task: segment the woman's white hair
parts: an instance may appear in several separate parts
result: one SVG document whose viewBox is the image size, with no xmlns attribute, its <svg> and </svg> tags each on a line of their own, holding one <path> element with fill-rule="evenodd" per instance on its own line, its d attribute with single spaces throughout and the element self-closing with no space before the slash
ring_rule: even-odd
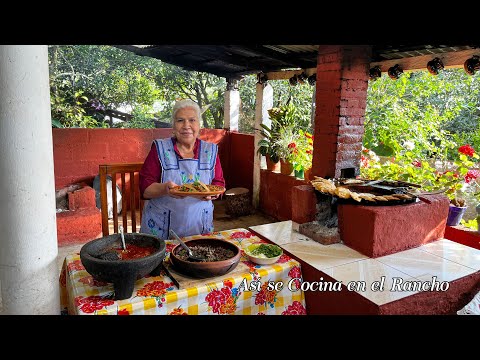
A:
<svg viewBox="0 0 480 360">
<path fill-rule="evenodd" d="M 202 125 L 201 109 L 200 108 L 198 104 L 192 100 L 188 99 L 184 99 L 176 102 L 173 108 L 172 115 L 172 127 L 174 123 L 176 118 L 175 119 L 176 114 L 180 109 L 189 108 L 193 108 L 195 111 L 197 115 L 200 126 Z"/>
</svg>

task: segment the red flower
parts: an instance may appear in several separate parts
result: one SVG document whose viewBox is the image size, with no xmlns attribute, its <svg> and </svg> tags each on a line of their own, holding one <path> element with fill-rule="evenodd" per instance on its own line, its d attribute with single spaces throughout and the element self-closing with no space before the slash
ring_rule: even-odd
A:
<svg viewBox="0 0 480 360">
<path fill-rule="evenodd" d="M 422 166 L 422 162 L 417 160 L 416 160 L 412 162 L 412 166 L 413 165 L 416 167 L 420 167 Z"/>
<path fill-rule="evenodd" d="M 361 166 L 366 167 L 368 167 L 369 163 L 369 159 L 363 155 L 361 155 Z"/>
<path fill-rule="evenodd" d="M 75 261 L 69 264 L 68 263 L 67 269 L 68 267 L 69 272 L 76 271 L 86 270 L 85 269 L 83 265 L 82 266 L 81 260 L 75 260 Z"/>
<path fill-rule="evenodd" d="M 276 300 L 277 291 L 273 290 L 268 290 L 268 282 L 266 282 L 261 286 L 261 290 L 256 294 L 255 299 L 255 304 L 258 305 L 269 303 L 273 304 Z"/>
<path fill-rule="evenodd" d="M 288 255 L 284 254 L 283 253 L 277 262 L 280 263 L 284 263 L 290 261 L 291 259 Z"/>
<path fill-rule="evenodd" d="M 297 279 L 293 281 L 297 289 L 298 289 L 302 286 L 301 285 L 299 278 L 301 278 L 301 272 L 299 267 L 297 266 L 295 266 L 289 271 L 288 276 L 289 276 L 293 279 Z"/>
<path fill-rule="evenodd" d="M 299 266 L 295 266 L 289 271 L 288 276 L 290 276 L 292 278 L 300 278 L 301 276 L 301 272 Z"/>
<path fill-rule="evenodd" d="M 100 296 L 92 296 L 86 297 L 80 296 L 75 298 L 75 305 L 80 307 L 80 310 L 86 313 L 92 313 L 105 307 L 114 304 L 114 300 L 106 299 Z"/>
<path fill-rule="evenodd" d="M 306 310 L 303 306 L 299 301 L 295 301 L 290 305 L 288 306 L 286 310 L 282 312 L 282 315 L 306 315 Z"/>
<path fill-rule="evenodd" d="M 226 279 L 226 280 L 223 281 L 224 286 L 225 286 L 231 289 L 233 286 L 233 284 L 231 280 Z"/>
<path fill-rule="evenodd" d="M 296 143 L 292 142 L 293 143 L 288 144 L 288 148 L 296 148 Z"/>
<path fill-rule="evenodd" d="M 469 145 L 467 144 L 468 145 L 464 145 L 460 147 L 459 147 L 458 151 L 463 154 L 470 156 L 473 156 L 475 153 L 475 149 Z"/>
<path fill-rule="evenodd" d="M 470 181 L 475 180 L 480 176 L 480 171 L 478 170 L 469 170 L 465 176 L 464 178 L 466 183 L 470 183 Z"/>
<path fill-rule="evenodd" d="M 232 239 L 245 238 L 249 238 L 254 235 L 251 232 L 247 231 L 243 232 L 239 231 L 240 232 L 236 232 L 232 233 L 229 237 Z"/>
<path fill-rule="evenodd" d="M 236 308 L 233 301 L 231 290 L 229 287 L 223 287 L 221 290 L 215 289 L 208 294 L 205 299 L 212 308 L 214 313 L 229 313 L 233 312 Z M 235 309 L 232 308 L 235 307 Z"/>
<path fill-rule="evenodd" d="M 313 154 L 313 151 L 311 150 L 306 150 L 306 153 L 309 154 Z"/>
<path fill-rule="evenodd" d="M 171 313 L 170 311 L 169 315 L 189 315 L 182 309 L 180 308 L 182 307 L 177 307 L 179 308 L 175 308 Z"/>
<path fill-rule="evenodd" d="M 126 308 L 122 309 L 117 311 L 117 315 L 130 315 L 130 314 Z"/>
<path fill-rule="evenodd" d="M 146 297 L 151 296 L 156 297 L 160 297 L 166 294 L 166 293 L 169 288 L 174 286 L 174 282 L 166 283 L 162 282 L 164 281 L 154 281 L 154 282 L 146 284 L 143 288 L 138 290 L 137 292 L 137 296 L 142 296 Z"/>
</svg>

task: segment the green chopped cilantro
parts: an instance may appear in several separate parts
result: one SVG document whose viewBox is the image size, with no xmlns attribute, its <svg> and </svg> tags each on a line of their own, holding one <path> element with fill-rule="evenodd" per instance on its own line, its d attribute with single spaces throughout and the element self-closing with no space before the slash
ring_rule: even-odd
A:
<svg viewBox="0 0 480 360">
<path fill-rule="evenodd" d="M 267 258 L 272 258 L 280 255 L 282 251 L 278 246 L 271 244 L 260 244 L 258 247 L 251 251 L 251 254 L 255 256 L 256 255 L 264 254 Z"/>
</svg>

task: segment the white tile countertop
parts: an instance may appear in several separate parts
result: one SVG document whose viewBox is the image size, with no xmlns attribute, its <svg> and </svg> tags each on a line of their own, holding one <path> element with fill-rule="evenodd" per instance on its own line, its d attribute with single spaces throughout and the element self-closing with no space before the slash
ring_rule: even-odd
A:
<svg viewBox="0 0 480 360">
<path fill-rule="evenodd" d="M 298 224 L 292 221 L 284 221 L 274 223 L 250 227 L 250 229 L 286 250 L 313 267 L 345 285 L 350 281 L 365 282 L 366 287 L 365 291 L 356 291 L 360 294 L 377 305 L 382 305 L 414 294 L 419 291 L 391 291 L 394 281 L 398 290 L 404 283 L 412 281 L 432 282 L 434 276 L 438 282 L 450 282 L 476 272 L 480 270 L 480 250 L 469 247 L 446 239 L 442 239 L 411 249 L 373 259 L 362 254 L 341 243 L 329 245 L 323 245 L 298 232 Z M 383 276 L 385 281 L 383 291 L 371 291 L 372 282 L 380 281 Z"/>
</svg>

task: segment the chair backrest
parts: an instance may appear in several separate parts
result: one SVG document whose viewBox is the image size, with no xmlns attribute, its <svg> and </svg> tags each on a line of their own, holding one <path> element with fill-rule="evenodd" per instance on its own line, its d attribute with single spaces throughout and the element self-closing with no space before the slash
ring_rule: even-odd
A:
<svg viewBox="0 0 480 360">
<path fill-rule="evenodd" d="M 141 169 L 143 162 L 137 162 L 133 163 L 125 163 L 105 164 L 99 165 L 100 191 L 102 222 L 102 228 L 103 236 L 109 235 L 108 207 L 107 192 L 107 175 L 111 175 L 112 179 L 111 185 L 112 189 L 113 217 L 113 229 L 114 233 L 118 233 L 117 188 L 117 178 L 119 175 L 122 206 L 122 221 L 124 232 L 128 232 L 127 219 L 128 221 L 128 207 L 130 210 L 131 232 L 137 232 L 137 224 L 140 229 L 141 221 L 141 216 L 144 202 L 141 198 L 138 183 L 138 174 L 136 178 L 135 176 Z M 137 208 L 139 211 L 139 218 L 137 223 Z M 126 175 L 130 177 L 127 179 Z"/>
</svg>

